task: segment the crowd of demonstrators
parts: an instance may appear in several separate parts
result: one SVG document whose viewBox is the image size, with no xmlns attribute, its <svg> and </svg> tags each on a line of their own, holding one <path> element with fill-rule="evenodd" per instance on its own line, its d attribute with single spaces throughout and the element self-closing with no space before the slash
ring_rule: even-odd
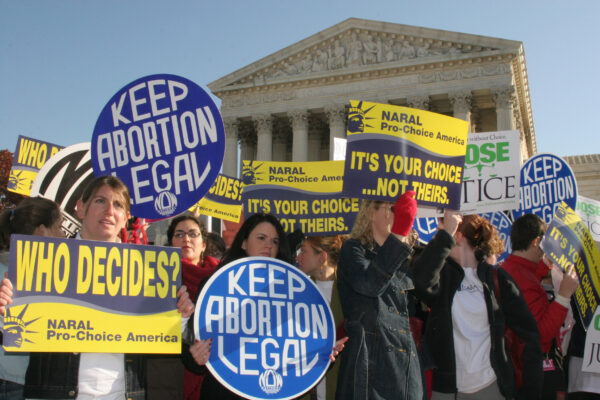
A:
<svg viewBox="0 0 600 400">
<path fill-rule="evenodd" d="M 313 279 L 322 295 L 330 305 L 335 325 L 338 329 L 336 337 L 345 337 L 343 330 L 343 316 L 336 277 L 340 251 L 343 244 L 347 239 L 347 235 L 336 235 L 332 236 L 310 236 L 303 241 L 296 258 L 298 266 L 302 271 Z M 339 363 L 334 363 L 325 376 L 313 390 L 310 394 L 312 399 L 323 400 L 335 398 Z"/>
<path fill-rule="evenodd" d="M 30 359 L 25 378 L 24 397 L 40 399 L 51 398 L 72 398 L 89 399 L 93 398 L 116 399 L 128 398 L 135 399 L 146 399 L 146 363 L 143 355 L 136 354 L 108 353 L 43 353 L 30 353 Z M 127 187 L 117 177 L 105 176 L 96 178 L 86 187 L 77 203 L 77 213 L 82 223 L 82 227 L 76 238 L 108 242 L 119 242 L 118 235 L 127 222 L 129 215 L 130 199 Z M 178 291 L 177 309 L 187 321 L 193 310 L 193 304 L 190 300 L 186 289 L 183 285 Z M 12 283 L 5 278 L 0 289 L 0 301 L 3 306 L 12 302 Z"/>
<path fill-rule="evenodd" d="M 541 349 L 544 354 L 545 365 L 542 398 L 555 400 L 560 392 L 564 393 L 566 389 L 566 376 L 564 376 L 562 366 L 563 362 L 560 347 L 560 329 L 567 315 L 571 297 L 575 292 L 579 284 L 577 277 L 572 265 L 568 268 L 563 276 L 558 290 L 553 301 L 549 301 L 547 294 L 542 285 L 542 279 L 549 274 L 552 267 L 551 262 L 546 259 L 540 245 L 546 229 L 546 225 L 537 215 L 527 214 L 516 219 L 513 223 L 510 235 L 513 253 L 505 260 L 502 266 L 513 278 L 521 290 L 529 308 L 535 319 L 539 330 Z M 521 361 L 520 346 L 514 346 L 512 352 L 517 366 L 521 368 Z"/>
<path fill-rule="evenodd" d="M 469 215 L 462 218 L 458 212 L 446 211 L 437 233 L 428 245 L 445 259 L 443 263 L 423 262 L 414 269 L 416 295 L 425 301 L 431 309 L 426 328 L 426 340 L 435 362 L 436 367 L 433 372 L 433 399 L 534 399 L 538 398 L 542 380 L 542 360 L 537 326 L 517 286 L 504 270 L 495 269 L 483 260 L 490 254 L 489 244 L 497 231 L 488 221 L 476 215 Z M 510 327 L 524 342 L 524 385 L 516 392 L 513 367 L 510 356 L 506 351 L 505 326 Z M 497 285 L 499 294 L 494 290 Z"/>
<path fill-rule="evenodd" d="M 16 208 L 3 210 L 0 216 L 0 276 L 6 276 L 9 264 L 10 238 L 12 234 L 17 234 L 58 237 L 65 237 L 61 229 L 62 215 L 60 208 L 55 202 L 43 198 L 42 197 L 23 199 Z M 26 372 L 30 356 L 26 353 L 8 353 L 0 350 L 0 399 L 22 399 Z M 17 323 L 10 324 L 1 317 L 4 332 L 1 338 L 1 344 L 10 346 L 22 340 L 22 327 Z M 10 300 L 12 293 L 0 293 L 5 303 Z M 0 314 L 5 315 L 5 304 L 4 302 L 0 308 Z"/>
<path fill-rule="evenodd" d="M 295 241 L 292 249 L 277 217 L 259 212 L 245 219 L 227 251 L 220 236 L 208 233 L 201 220 L 189 214 L 173 218 L 167 232 L 168 245 L 182 248 L 182 286 L 179 290 L 177 308 L 182 314 L 182 329 L 193 335 L 193 324 L 188 320 L 203 286 L 217 269 L 247 256 L 271 257 L 293 264 L 312 278 L 331 307 L 336 325 L 344 326 L 332 351 L 332 360 L 342 352 L 325 377 L 308 395 L 311 399 L 429 399 L 423 371 L 433 365 L 432 399 L 556 399 L 568 380 L 542 369 L 542 360 L 558 353 L 558 334 L 579 281 L 571 265 L 562 276 L 553 299 L 548 298 L 541 282 L 551 266 L 539 246 L 547 226 L 536 216 L 526 215 L 515 220 L 511 233 L 513 252 L 500 268 L 493 268 L 494 256 L 503 252 L 503 243 L 494 227 L 482 217 L 447 210 L 435 237 L 414 256 L 411 230 L 417 207 L 413 192 L 406 192 L 395 203 L 363 200 L 349 239 L 344 235 L 304 237 L 300 231 L 288 236 Z M 240 399 L 209 373 L 205 366 L 210 356 L 212 340 L 191 340 L 188 346 L 184 343 L 181 357 L 99 353 L 62 353 L 2 354 L 0 358 L 0 398 L 49 398 L 168 399 Z M 129 193 L 125 185 L 116 177 L 99 177 L 87 186 L 76 208 L 82 224 L 78 239 L 116 242 L 129 217 Z M 0 213 L 0 266 L 6 272 L 11 233 L 61 237 L 61 211 L 54 202 L 40 198 L 24 199 L 17 208 Z M 569 398 L 598 398 L 598 374 L 581 373 L 585 332 L 578 318 L 570 343 Z M 12 283 L 5 277 L 0 287 L 0 314 L 12 300 Z M 429 308 L 416 325 L 414 304 L 424 302 Z M 3 341 L 14 340 L 12 331 L 6 326 Z M 509 349 L 507 339 L 516 344 Z M 291 255 L 297 248 L 296 261 Z"/>
</svg>

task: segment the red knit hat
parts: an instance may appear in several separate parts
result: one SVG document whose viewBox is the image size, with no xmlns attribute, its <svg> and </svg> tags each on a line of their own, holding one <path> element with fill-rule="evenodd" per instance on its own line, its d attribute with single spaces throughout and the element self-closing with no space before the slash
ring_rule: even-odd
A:
<svg viewBox="0 0 600 400">
<path fill-rule="evenodd" d="M 404 236 L 408 236 L 409 233 L 413 226 L 414 219 L 417 212 L 417 201 L 414 199 L 415 191 L 410 190 L 401 195 L 396 202 L 394 206 L 394 222 L 391 231 L 396 234 Z"/>
</svg>

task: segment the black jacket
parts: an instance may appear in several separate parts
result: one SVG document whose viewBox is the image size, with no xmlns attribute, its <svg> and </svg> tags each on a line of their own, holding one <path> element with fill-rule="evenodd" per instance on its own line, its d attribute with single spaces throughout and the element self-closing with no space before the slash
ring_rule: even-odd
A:
<svg viewBox="0 0 600 400">
<path fill-rule="evenodd" d="M 26 375 L 24 394 L 25 398 L 48 399 L 65 399 L 76 398 L 78 394 L 78 380 L 80 353 L 31 353 L 30 360 Z M 139 354 L 125 354 L 125 382 L 127 399 L 138 400 L 145 399 L 146 368 L 144 356 Z"/>
<path fill-rule="evenodd" d="M 496 376 L 501 393 L 507 398 L 538 399 L 541 392 L 543 372 L 542 367 L 542 357 L 539 334 L 536 323 L 517 285 L 504 270 L 498 269 L 498 282 L 503 304 L 499 304 L 494 292 L 494 280 L 491 266 L 483 262 L 478 265 L 477 274 L 483 285 L 484 295 L 487 307 L 491 339 L 491 347 L 490 362 Z M 454 296 L 464 277 L 463 268 L 448 256 L 445 264 L 441 266 L 437 263 L 420 260 L 419 266 L 414 269 L 413 274 L 417 296 L 427 303 L 431 309 L 427 324 L 425 339 L 435 359 L 436 367 L 433 372 L 433 390 L 444 393 L 456 393 L 457 389 L 452 317 L 451 309 Z M 523 379 L 524 383 L 519 392 L 515 394 L 514 370 L 505 338 L 506 326 L 510 327 L 525 343 L 523 354 Z M 455 241 L 446 231 L 440 230 L 429 244 L 447 257 Z"/>
</svg>

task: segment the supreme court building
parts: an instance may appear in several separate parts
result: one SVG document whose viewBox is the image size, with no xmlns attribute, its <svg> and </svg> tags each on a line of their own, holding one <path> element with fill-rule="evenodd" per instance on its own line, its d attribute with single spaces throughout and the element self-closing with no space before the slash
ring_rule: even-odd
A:
<svg viewBox="0 0 600 400">
<path fill-rule="evenodd" d="M 470 132 L 484 132 L 517 129 L 520 133 L 521 154 L 523 161 L 537 152 L 524 50 L 522 42 L 362 19 L 350 18 L 240 69 L 209 84 L 211 91 L 222 100 L 221 111 L 225 125 L 226 147 L 223 174 L 238 177 L 239 160 L 292 161 L 315 161 L 332 159 L 334 137 L 346 138 L 346 122 L 349 100 L 363 100 L 424 109 L 470 121 Z"/>
</svg>

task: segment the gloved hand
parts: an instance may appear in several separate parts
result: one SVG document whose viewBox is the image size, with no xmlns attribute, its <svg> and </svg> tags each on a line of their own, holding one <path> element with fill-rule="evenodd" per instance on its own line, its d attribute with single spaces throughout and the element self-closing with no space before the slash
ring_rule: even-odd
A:
<svg viewBox="0 0 600 400">
<path fill-rule="evenodd" d="M 409 233 L 413 226 L 414 219 L 417 212 L 417 201 L 414 199 L 415 191 L 410 190 L 401 195 L 396 202 L 394 206 L 394 222 L 391 229 L 392 233 L 404 236 L 408 236 Z"/>
</svg>

